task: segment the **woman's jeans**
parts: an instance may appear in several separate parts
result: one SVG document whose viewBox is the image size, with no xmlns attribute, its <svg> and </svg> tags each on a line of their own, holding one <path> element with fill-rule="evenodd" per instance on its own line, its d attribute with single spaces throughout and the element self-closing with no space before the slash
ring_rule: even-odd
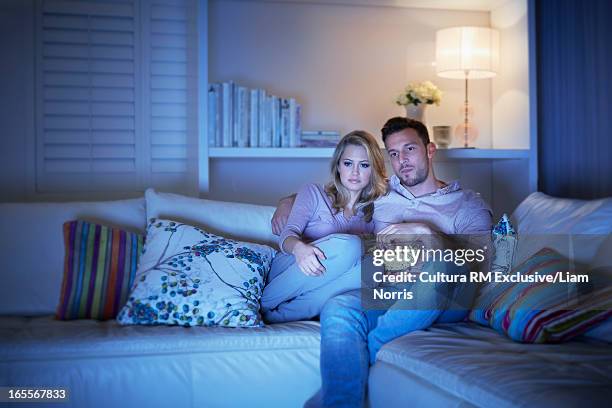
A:
<svg viewBox="0 0 612 408">
<path fill-rule="evenodd" d="M 312 242 L 328 257 L 321 262 L 326 269 L 321 276 L 307 276 L 298 268 L 293 255 L 280 253 L 274 258 L 265 288 L 262 295 L 261 302 L 264 320 L 270 323 L 275 323 L 311 319 L 319 315 L 326 302 L 333 297 L 342 293 L 359 288 L 361 283 L 361 267 L 362 245 L 361 240 L 358 236 L 346 234 L 332 234 Z"/>
</svg>

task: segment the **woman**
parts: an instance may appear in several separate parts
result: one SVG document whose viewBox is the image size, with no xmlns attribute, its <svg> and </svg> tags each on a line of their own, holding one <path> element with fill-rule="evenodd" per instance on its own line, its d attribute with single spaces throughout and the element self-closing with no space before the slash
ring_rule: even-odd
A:
<svg viewBox="0 0 612 408">
<path fill-rule="evenodd" d="M 335 149 L 331 164 L 331 181 L 324 187 L 314 184 L 307 184 L 298 192 L 286 225 L 279 237 L 280 253 L 275 257 L 261 301 L 264 317 L 269 323 L 309 319 L 317 316 L 328 299 L 336 295 L 360 287 L 360 274 L 361 242 L 359 237 L 351 234 L 373 233 L 372 215 L 374 208 L 373 202 L 386 193 L 387 186 L 384 160 L 377 142 L 373 136 L 364 131 L 353 131 L 342 138 Z M 326 257 L 326 249 L 333 247 L 334 256 Z"/>
</svg>

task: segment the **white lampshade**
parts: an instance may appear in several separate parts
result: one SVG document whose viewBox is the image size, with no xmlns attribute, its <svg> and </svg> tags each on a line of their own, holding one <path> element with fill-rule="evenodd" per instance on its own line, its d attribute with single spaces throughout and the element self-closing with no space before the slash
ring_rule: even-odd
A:
<svg viewBox="0 0 612 408">
<path fill-rule="evenodd" d="M 436 31 L 436 69 L 438 76 L 446 78 L 467 79 L 476 79 L 489 78 L 495 76 L 498 70 L 499 62 L 499 32 L 494 29 L 483 27 L 453 27 Z"/>
</svg>

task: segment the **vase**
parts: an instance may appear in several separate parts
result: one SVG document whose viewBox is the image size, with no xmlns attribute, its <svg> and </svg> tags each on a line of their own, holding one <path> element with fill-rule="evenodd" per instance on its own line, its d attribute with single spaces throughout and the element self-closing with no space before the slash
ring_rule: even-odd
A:
<svg viewBox="0 0 612 408">
<path fill-rule="evenodd" d="M 448 148 L 452 141 L 451 126 L 433 126 L 433 137 L 434 141 L 438 148 L 443 149 Z"/>
<path fill-rule="evenodd" d="M 422 103 L 417 105 L 411 104 L 405 105 L 406 113 L 406 117 L 410 119 L 417 120 L 423 123 L 426 122 L 424 118 L 426 105 Z"/>
</svg>

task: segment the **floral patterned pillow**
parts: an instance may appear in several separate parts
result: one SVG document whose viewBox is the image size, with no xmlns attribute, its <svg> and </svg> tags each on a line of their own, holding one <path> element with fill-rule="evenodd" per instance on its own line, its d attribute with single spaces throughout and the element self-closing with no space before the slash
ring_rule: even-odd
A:
<svg viewBox="0 0 612 408">
<path fill-rule="evenodd" d="M 147 229 L 146 241 L 132 288 L 126 304 L 119 313 L 117 320 L 120 324 L 203 326 L 245 327 L 262 325 L 259 302 L 270 265 L 276 251 L 268 246 L 230 240 L 207 232 L 197 227 L 169 220 L 151 219 Z"/>
</svg>

